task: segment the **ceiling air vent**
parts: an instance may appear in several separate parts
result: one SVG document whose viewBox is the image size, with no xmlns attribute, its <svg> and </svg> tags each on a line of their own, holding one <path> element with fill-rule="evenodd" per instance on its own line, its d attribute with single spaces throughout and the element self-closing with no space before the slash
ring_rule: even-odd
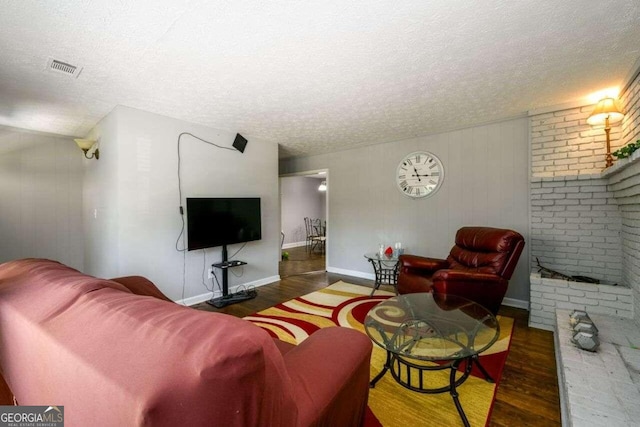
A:
<svg viewBox="0 0 640 427">
<path fill-rule="evenodd" d="M 64 74 L 70 76 L 76 77 L 77 78 L 82 70 L 82 68 L 68 63 L 66 63 L 49 57 L 47 65 L 47 70 L 53 72 Z"/>
</svg>

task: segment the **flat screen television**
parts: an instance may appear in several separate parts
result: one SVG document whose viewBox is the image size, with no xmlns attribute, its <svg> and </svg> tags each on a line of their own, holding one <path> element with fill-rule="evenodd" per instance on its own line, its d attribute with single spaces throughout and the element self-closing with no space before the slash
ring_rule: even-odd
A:
<svg viewBox="0 0 640 427">
<path fill-rule="evenodd" d="M 261 239 L 261 217 L 260 198 L 187 198 L 187 227 L 188 251 L 259 240 Z"/>
</svg>

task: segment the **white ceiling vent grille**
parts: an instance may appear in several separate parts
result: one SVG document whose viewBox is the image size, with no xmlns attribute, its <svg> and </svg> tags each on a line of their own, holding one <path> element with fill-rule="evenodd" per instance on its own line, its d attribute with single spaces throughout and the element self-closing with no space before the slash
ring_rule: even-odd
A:
<svg viewBox="0 0 640 427">
<path fill-rule="evenodd" d="M 74 65 L 70 64 L 51 58 L 49 58 L 47 64 L 47 70 L 49 71 L 58 73 L 77 78 L 82 70 L 82 68 Z"/>
</svg>

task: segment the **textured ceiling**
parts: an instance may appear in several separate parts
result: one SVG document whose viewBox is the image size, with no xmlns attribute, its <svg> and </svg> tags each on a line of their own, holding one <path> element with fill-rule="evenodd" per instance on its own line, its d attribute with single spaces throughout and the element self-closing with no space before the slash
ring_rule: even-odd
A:
<svg viewBox="0 0 640 427">
<path fill-rule="evenodd" d="M 640 55 L 640 0 L 577 1 L 441 0 L 294 1 L 84 0 L 0 0 L 0 125 L 82 137 L 117 105 L 124 105 L 281 144 L 281 157 L 327 152 L 365 144 L 393 141 L 515 116 L 532 109 L 574 101 L 603 88 L 621 85 Z M 83 67 L 78 79 L 45 70 L 49 57 Z"/>
</svg>

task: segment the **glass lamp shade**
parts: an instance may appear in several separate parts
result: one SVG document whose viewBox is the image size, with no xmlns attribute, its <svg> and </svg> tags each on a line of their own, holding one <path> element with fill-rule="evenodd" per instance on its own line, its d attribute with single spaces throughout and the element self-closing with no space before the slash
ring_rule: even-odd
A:
<svg viewBox="0 0 640 427">
<path fill-rule="evenodd" d="M 326 191 L 327 189 L 326 181 L 322 181 L 318 188 L 319 191 Z"/>
<path fill-rule="evenodd" d="M 97 141 L 86 139 L 74 139 L 79 148 L 85 151 L 89 150 L 95 143 Z"/>
<path fill-rule="evenodd" d="M 609 120 L 609 124 L 617 123 L 623 119 L 624 114 L 618 107 L 615 99 L 611 98 L 604 98 L 599 101 L 591 115 L 587 119 L 587 123 L 592 126 L 605 125 L 607 117 Z"/>
<path fill-rule="evenodd" d="M 100 155 L 97 141 L 86 139 L 74 139 L 79 148 L 83 151 L 85 158 L 90 159 L 99 159 L 99 155 Z"/>
</svg>

